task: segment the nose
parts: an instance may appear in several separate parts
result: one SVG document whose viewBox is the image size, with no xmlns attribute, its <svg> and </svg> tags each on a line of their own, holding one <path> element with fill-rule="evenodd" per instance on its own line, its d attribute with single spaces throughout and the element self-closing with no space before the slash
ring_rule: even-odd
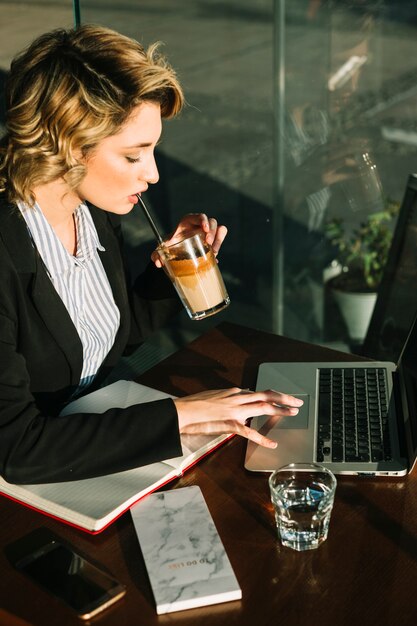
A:
<svg viewBox="0 0 417 626">
<path fill-rule="evenodd" d="M 154 184 L 158 182 L 159 178 L 159 173 L 155 159 L 153 153 L 148 160 L 144 174 L 144 177 L 147 183 Z"/>
</svg>

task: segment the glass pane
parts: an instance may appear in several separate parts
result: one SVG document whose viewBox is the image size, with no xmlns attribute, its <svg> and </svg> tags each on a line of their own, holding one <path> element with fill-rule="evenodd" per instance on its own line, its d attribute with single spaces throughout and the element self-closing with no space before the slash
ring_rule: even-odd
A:
<svg viewBox="0 0 417 626">
<path fill-rule="evenodd" d="M 272 325 L 271 301 L 273 232 L 271 226 L 273 199 L 273 152 L 274 138 L 272 134 L 273 56 L 273 7 L 270 0 L 216 3 L 210 0 L 199 2 L 184 2 L 180 0 L 144 0 L 139 2 L 109 3 L 87 0 L 81 2 L 81 21 L 98 23 L 111 27 L 137 39 L 146 45 L 157 40 L 163 42 L 162 51 L 177 70 L 186 93 L 187 105 L 179 118 L 165 122 L 162 142 L 156 151 L 161 180 L 143 196 L 152 209 L 162 230 L 167 234 L 183 214 L 190 212 L 206 212 L 228 226 L 229 233 L 219 256 L 220 265 L 231 299 L 231 305 L 226 311 L 201 322 L 189 322 L 183 317 L 182 322 L 191 332 L 199 333 L 224 320 L 270 329 Z M 136 236 L 135 248 L 153 245 L 153 237 L 138 208 L 125 220 L 130 223 L 129 233 Z"/>
<path fill-rule="evenodd" d="M 191 322 L 183 315 L 181 324 L 194 335 L 221 321 L 228 320 L 315 342 L 335 344 L 346 349 L 357 348 L 362 338 L 352 335 L 327 280 L 349 265 L 329 239 L 329 221 L 340 219 L 349 237 L 365 221 L 387 207 L 398 209 L 410 171 L 414 170 L 417 143 L 414 45 L 417 17 L 415 0 L 251 0 L 198 1 L 166 0 L 126 0 L 122 3 L 105 0 L 81 0 L 81 21 L 106 25 L 148 44 L 160 39 L 185 88 L 188 105 L 178 119 L 167 122 L 157 156 L 161 181 L 145 195 L 161 229 L 167 234 L 183 213 L 201 211 L 215 216 L 230 229 L 220 255 L 220 266 L 233 302 L 227 311 L 201 323 Z M 65 1 L 0 2 L 2 47 L 0 65 L 3 76 L 13 55 L 41 32 L 57 26 L 72 26 L 72 3 Z M 138 208 L 124 221 L 135 271 L 139 271 L 138 258 L 146 262 L 155 240 Z M 396 223 L 395 213 L 387 226 L 391 233 Z"/>
<path fill-rule="evenodd" d="M 147 195 L 163 229 L 167 232 L 184 211 L 204 211 L 216 216 L 230 228 L 221 255 L 221 266 L 233 301 L 230 309 L 211 322 L 228 319 L 312 341 L 334 343 L 348 350 L 362 341 L 356 330 L 351 333 L 326 280 L 347 267 L 326 234 L 329 220 L 340 219 L 348 237 L 364 220 L 390 206 L 398 207 L 416 154 L 415 123 L 414 37 L 417 11 L 412 0 L 397 3 L 381 0 L 227 0 L 221 3 L 205 0 L 189 3 L 167 0 L 119 4 L 82 0 L 81 7 L 82 20 L 103 23 L 147 43 L 162 39 L 168 57 L 177 69 L 185 87 L 188 105 L 180 119 L 167 123 L 158 156 L 162 182 Z M 387 225 L 390 232 L 395 228 L 395 214 Z"/>
<path fill-rule="evenodd" d="M 385 255 L 409 174 L 414 170 L 416 155 L 416 72 L 413 52 L 417 20 L 416 2 L 404 0 L 400 3 L 388 0 L 288 1 L 276 0 L 276 5 L 284 7 L 285 17 L 280 24 L 285 42 L 282 68 L 285 74 L 285 128 L 278 140 L 285 155 L 283 192 L 284 196 L 284 334 L 319 342 L 336 342 L 343 347 L 358 349 L 368 325 L 352 324 L 356 318 L 352 310 L 344 317 L 339 298 L 346 299 L 348 276 L 361 278 L 350 287 L 359 292 L 367 285 L 373 292 L 377 288 Z M 329 226 L 344 229 L 341 243 L 347 255 L 329 243 Z M 341 277 L 332 279 L 342 294 L 338 296 L 327 280 L 342 271 Z M 360 303 L 360 313 L 373 306 L 367 293 L 368 303 Z M 370 272 L 362 271 L 361 261 L 369 268 Z M 389 217 L 379 214 L 389 208 Z"/>
<path fill-rule="evenodd" d="M 60 27 L 73 27 L 73 5 L 72 0 L 0 0 L 0 35 L 1 39 L 0 58 L 0 66 L 3 71 L 9 68 L 10 62 L 14 55 L 25 47 L 37 36 L 49 30 Z"/>
<path fill-rule="evenodd" d="M 4 112 L 3 90 L 5 77 L 13 57 L 33 40 L 37 36 L 46 31 L 59 27 L 71 27 L 73 23 L 73 6 L 71 0 L 45 0 L 41 1 L 35 0 L 0 0 L 0 39 L 1 43 L 0 50 L 0 136 L 3 132 Z"/>
</svg>

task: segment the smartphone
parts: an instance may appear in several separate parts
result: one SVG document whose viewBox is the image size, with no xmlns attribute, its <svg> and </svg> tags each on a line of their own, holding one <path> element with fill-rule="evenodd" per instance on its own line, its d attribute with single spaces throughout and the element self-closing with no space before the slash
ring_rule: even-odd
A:
<svg viewBox="0 0 417 626">
<path fill-rule="evenodd" d="M 8 547 L 7 553 L 14 566 L 27 575 L 34 581 L 73 609 L 81 619 L 86 620 L 92 618 L 124 596 L 126 592 L 126 587 L 74 550 L 70 545 L 46 529 L 38 529 Z"/>
</svg>

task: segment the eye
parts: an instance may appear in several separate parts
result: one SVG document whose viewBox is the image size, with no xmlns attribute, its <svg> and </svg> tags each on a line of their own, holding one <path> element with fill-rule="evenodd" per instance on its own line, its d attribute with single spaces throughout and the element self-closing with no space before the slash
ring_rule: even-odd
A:
<svg viewBox="0 0 417 626">
<path fill-rule="evenodd" d="M 137 163 L 141 161 L 140 157 L 134 158 L 135 157 L 130 157 L 126 156 L 126 160 L 130 163 L 135 164 L 133 163 Z"/>
</svg>

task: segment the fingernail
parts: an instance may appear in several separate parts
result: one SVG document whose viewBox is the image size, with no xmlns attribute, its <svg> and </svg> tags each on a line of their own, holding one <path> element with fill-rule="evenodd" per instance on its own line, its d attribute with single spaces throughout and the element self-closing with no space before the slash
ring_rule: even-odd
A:
<svg viewBox="0 0 417 626">
<path fill-rule="evenodd" d="M 291 414 L 295 415 L 299 413 L 299 409 L 298 408 L 294 408 L 294 407 L 290 409 L 291 413 Z"/>
</svg>

